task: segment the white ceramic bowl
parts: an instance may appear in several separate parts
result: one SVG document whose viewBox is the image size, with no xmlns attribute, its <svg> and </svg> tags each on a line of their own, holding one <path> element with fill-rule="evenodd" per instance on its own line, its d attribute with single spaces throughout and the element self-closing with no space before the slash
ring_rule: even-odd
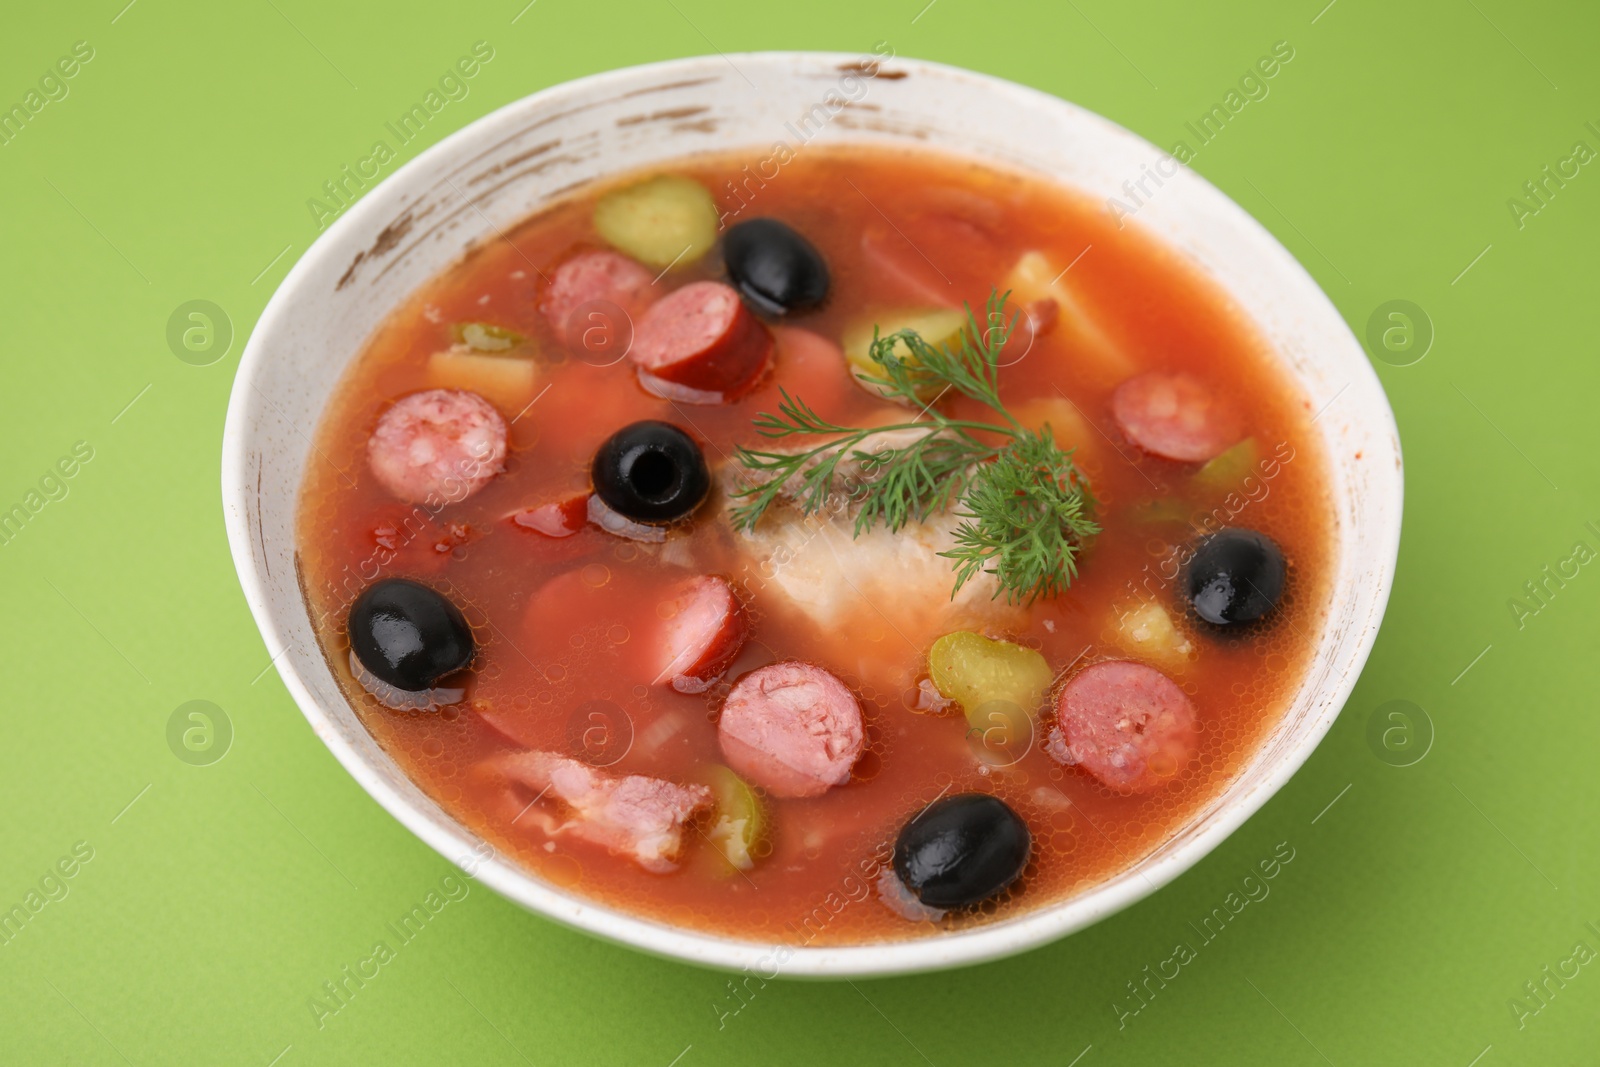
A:
<svg viewBox="0 0 1600 1067">
<path fill-rule="evenodd" d="M 386 315 L 475 244 L 519 222 L 554 196 L 591 179 L 704 150 L 785 144 L 802 152 L 805 141 L 923 144 L 1030 171 L 1101 197 L 1127 198 L 1122 185 L 1167 158 L 1159 149 L 1107 120 L 1061 100 L 993 77 L 922 61 L 890 59 L 869 79 L 855 69 L 863 57 L 817 53 L 768 53 L 693 58 L 621 70 L 560 85 L 506 106 L 452 135 L 393 173 L 341 214 L 289 273 L 260 318 L 240 361 L 224 434 L 222 485 L 228 537 L 246 597 L 288 689 L 322 741 L 377 801 L 429 845 L 504 896 L 548 917 L 637 948 L 705 965 L 807 976 L 859 976 L 943 968 L 1012 954 L 1073 932 L 1146 896 L 1194 864 L 1259 808 L 1302 764 L 1337 717 L 1373 645 L 1390 589 L 1399 539 L 1402 491 L 1399 447 L 1391 410 L 1359 343 L 1311 277 L 1265 229 L 1217 189 L 1181 166 L 1138 211 L 1136 222 L 1188 256 L 1236 300 L 1265 334 L 1313 404 L 1325 410 L 1315 424 L 1330 461 L 1337 531 L 1330 619 L 1294 703 L 1236 781 L 1159 850 L 1090 891 L 969 931 L 883 944 L 793 949 L 686 930 L 597 905 L 504 861 L 414 785 L 366 731 L 346 701 L 317 643 L 297 579 L 293 516 L 314 428 L 341 374 Z"/>
</svg>

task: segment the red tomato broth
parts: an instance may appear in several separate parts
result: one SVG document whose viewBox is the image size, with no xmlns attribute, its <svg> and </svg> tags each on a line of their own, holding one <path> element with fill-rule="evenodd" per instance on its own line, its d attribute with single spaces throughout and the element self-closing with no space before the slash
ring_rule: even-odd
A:
<svg viewBox="0 0 1600 1067">
<path fill-rule="evenodd" d="M 325 413 L 301 494 L 297 559 L 328 657 L 364 723 L 422 789 L 504 854 L 553 882 L 629 912 L 729 936 L 803 944 L 843 944 L 924 935 L 936 928 L 892 914 L 869 883 L 903 822 L 943 792 L 990 791 L 1009 803 L 1033 831 L 1033 859 L 1006 895 L 941 922 L 952 929 L 1052 903 L 1105 880 L 1170 839 L 1232 780 L 1285 711 L 1323 629 L 1335 524 L 1309 410 L 1261 339 L 1228 298 L 1179 256 L 1132 226 L 1120 230 L 1090 201 L 1045 181 L 919 150 L 808 148 L 743 206 L 731 191 L 744 156 L 703 156 L 651 171 L 695 176 L 714 191 L 728 223 L 770 213 L 804 233 L 826 257 L 833 279 L 829 303 L 791 323 L 834 339 L 863 313 L 924 303 L 902 278 L 865 263 L 862 234 L 904 243 L 905 262 L 977 308 L 1025 250 L 1038 249 L 1069 272 L 1076 296 L 1139 370 L 1189 371 L 1235 399 L 1273 472 L 1256 470 L 1257 500 L 1187 490 L 1194 466 L 1145 456 L 1118 434 L 1108 406 L 1117 377 L 1074 369 L 1093 357 L 1058 326 L 1000 374 L 1007 405 L 1068 396 L 1096 428 L 1080 452 L 1105 530 L 1079 557 L 1079 575 L 1066 595 L 1035 605 L 1008 638 L 1041 650 L 1060 682 L 1070 667 L 1129 655 L 1113 644 L 1117 607 L 1141 588 L 1180 619 L 1185 613 L 1172 562 L 1194 531 L 1137 519 L 1138 506 L 1169 496 L 1274 537 L 1289 563 L 1289 581 L 1275 614 L 1262 625 L 1224 636 L 1183 623 L 1199 653 L 1174 678 L 1195 703 L 1201 721 L 1200 752 L 1176 781 L 1149 795 L 1121 796 L 1046 755 L 1047 710 L 1025 755 L 1011 767 L 985 767 L 974 756 L 962 715 L 915 712 L 905 691 L 927 657 L 869 618 L 843 638 L 870 669 L 858 674 L 830 660 L 840 648 L 774 594 L 739 551 L 716 492 L 668 555 L 687 553 L 689 569 L 663 564 L 661 546 L 635 544 L 590 527 L 558 540 L 516 527 L 505 516 L 586 489 L 593 448 L 617 428 L 644 417 L 677 423 L 699 440 L 714 471 L 740 444 L 758 444 L 751 417 L 775 409 L 779 383 L 840 423 L 905 415 L 811 357 L 790 378 L 781 349 L 773 378 L 733 405 L 679 406 L 644 393 L 627 360 L 601 368 L 567 355 L 538 309 L 541 281 L 574 249 L 604 246 L 589 224 L 594 200 L 615 182 L 582 190 L 470 254 L 399 307 L 353 364 Z M 472 769 L 487 757 L 519 746 L 482 716 L 486 712 L 524 744 L 566 754 L 595 741 L 608 771 L 704 783 L 708 766 L 721 763 L 715 716 L 732 678 L 779 659 L 806 659 L 836 672 L 861 697 L 869 744 L 849 783 L 813 799 L 767 800 L 770 851 L 749 872 L 734 871 L 697 832 L 688 833 L 681 870 L 661 876 L 571 837 L 549 838 L 523 815 L 533 793 L 507 790 Z M 389 402 L 428 385 L 427 357 L 452 343 L 451 324 L 483 320 L 527 334 L 538 349 L 540 398 L 513 422 L 507 470 L 480 492 L 429 520 L 385 494 L 366 467 L 365 442 Z M 410 576 L 436 586 L 466 611 L 480 646 L 465 702 L 440 712 L 392 712 L 376 702 L 348 675 L 345 614 L 359 590 L 378 577 Z M 698 573 L 726 575 L 743 593 L 754 634 L 721 684 L 695 697 L 655 684 L 637 646 L 672 584 Z M 722 273 L 718 250 L 662 279 L 661 292 Z M 965 400 L 948 409 L 966 418 L 988 414 Z M 386 565 L 377 538 L 398 549 Z M 592 701 L 618 704 L 626 720 Z"/>
</svg>

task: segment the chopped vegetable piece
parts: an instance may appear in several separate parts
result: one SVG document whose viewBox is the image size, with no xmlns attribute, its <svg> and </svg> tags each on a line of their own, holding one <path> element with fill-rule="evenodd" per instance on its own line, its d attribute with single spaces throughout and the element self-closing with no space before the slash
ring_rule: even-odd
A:
<svg viewBox="0 0 1600 1067">
<path fill-rule="evenodd" d="M 905 693 L 903 699 L 904 705 L 915 713 L 941 716 L 951 714 L 960 708 L 959 703 L 943 695 L 930 677 L 923 677 L 918 679 L 916 686 Z"/>
<path fill-rule="evenodd" d="M 913 309 L 884 313 L 846 328 L 842 337 L 842 348 L 858 383 L 871 392 L 893 399 L 898 399 L 889 388 L 881 384 L 862 380 L 883 376 L 883 365 L 872 357 L 874 336 L 885 337 L 903 330 L 913 330 L 930 345 L 960 349 L 962 332 L 967 323 L 967 315 L 962 311 L 951 309 Z M 896 339 L 891 350 L 914 373 L 922 365 L 904 339 Z M 928 375 L 925 381 L 914 381 L 917 398 L 927 401 L 937 395 L 944 384 Z"/>
<path fill-rule="evenodd" d="M 1259 449 L 1254 437 L 1247 437 L 1205 463 L 1194 475 L 1195 484 L 1206 491 L 1225 492 L 1238 488 L 1254 468 L 1259 458 Z"/>
<path fill-rule="evenodd" d="M 428 381 L 434 387 L 466 390 L 480 395 L 505 411 L 517 413 L 531 401 L 535 394 L 536 368 L 531 360 L 514 356 L 485 354 L 465 345 L 432 354 L 428 364 Z"/>
<path fill-rule="evenodd" d="M 994 725 L 992 714 L 1003 714 L 1014 706 L 1029 716 L 1041 706 L 1053 676 L 1048 664 L 1039 652 L 1013 643 L 963 631 L 948 634 L 935 641 L 929 653 L 929 672 L 940 694 L 961 704 L 970 724 L 977 729 L 986 729 Z"/>
<path fill-rule="evenodd" d="M 707 836 L 733 868 L 744 871 L 752 869 L 766 830 L 767 819 L 763 804 L 752 787 L 729 768 L 720 765 L 711 767 L 710 784 L 716 803 L 716 821 Z"/>
<path fill-rule="evenodd" d="M 1136 367 L 1129 355 L 1105 331 L 1095 319 L 1085 298 L 1068 280 L 1067 271 L 1073 263 L 1053 263 L 1040 251 L 1029 251 L 1020 257 L 1000 287 L 1003 291 L 1009 289 L 1013 300 L 1021 304 L 1050 300 L 1056 301 L 1058 314 L 1052 325 L 1068 338 L 1074 349 L 1073 373 L 1080 379 L 1088 378 L 1106 385 L 1112 385 L 1134 374 Z"/>
<path fill-rule="evenodd" d="M 1186 525 L 1190 523 L 1193 510 L 1185 501 L 1172 497 L 1164 497 L 1142 502 L 1129 509 L 1130 517 L 1136 522 L 1151 525 L 1165 524 Z"/>
<path fill-rule="evenodd" d="M 1169 669 L 1181 669 L 1193 655 L 1194 647 L 1185 634 L 1180 631 L 1165 608 L 1153 601 L 1146 601 L 1128 610 L 1119 612 L 1116 624 L 1115 637 L 1117 644 L 1140 659 L 1156 663 Z"/>
<path fill-rule="evenodd" d="M 593 222 L 602 237 L 614 247 L 653 268 L 683 267 L 693 263 L 715 245 L 719 215 L 710 192 L 696 181 L 679 175 L 664 175 L 606 193 L 595 206 Z"/>
<path fill-rule="evenodd" d="M 525 342 L 525 337 L 516 331 L 493 324 L 478 322 L 456 324 L 454 332 L 459 342 L 476 351 L 485 352 L 500 352 L 507 351 Z"/>
<path fill-rule="evenodd" d="M 1051 437 L 1061 450 L 1071 450 L 1074 461 L 1080 466 L 1095 466 L 1106 437 L 1092 425 L 1078 406 L 1064 396 L 1047 396 L 1017 405 L 1013 413 L 1022 426 L 1041 433 L 1048 427 Z"/>
<path fill-rule="evenodd" d="M 635 521 L 609 507 L 599 494 L 590 494 L 587 500 L 588 521 L 613 535 L 636 541 L 648 543 L 664 543 L 667 538 L 667 528 L 663 525 Z"/>
<path fill-rule="evenodd" d="M 1017 300 L 1027 301 L 1057 298 L 1058 281 L 1061 271 L 1053 266 L 1043 253 L 1035 250 L 1024 253 L 1016 262 L 1006 280 L 1006 286 Z"/>
</svg>

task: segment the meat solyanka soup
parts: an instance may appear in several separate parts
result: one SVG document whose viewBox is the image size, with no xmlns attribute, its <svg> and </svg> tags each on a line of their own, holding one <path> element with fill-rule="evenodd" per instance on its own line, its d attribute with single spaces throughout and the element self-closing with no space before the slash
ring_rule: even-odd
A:
<svg viewBox="0 0 1600 1067">
<path fill-rule="evenodd" d="M 727 935 L 813 946 L 928 935 L 1017 914 L 1102 882 L 1168 840 L 1231 780 L 1284 711 L 1324 625 L 1333 522 L 1309 409 L 1246 320 L 1178 255 L 1049 181 L 915 151 L 808 148 L 763 185 L 734 157 L 702 157 L 584 189 L 475 251 L 396 310 L 358 358 L 325 415 L 303 487 L 298 536 L 302 580 L 328 657 L 368 728 L 424 790 L 502 853 L 549 881 L 628 912 Z"/>
</svg>

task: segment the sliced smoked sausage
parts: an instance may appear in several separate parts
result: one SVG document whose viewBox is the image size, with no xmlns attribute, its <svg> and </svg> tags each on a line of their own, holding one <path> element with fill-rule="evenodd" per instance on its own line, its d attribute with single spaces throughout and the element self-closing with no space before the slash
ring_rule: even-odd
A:
<svg viewBox="0 0 1600 1067">
<path fill-rule="evenodd" d="M 608 354 L 618 359 L 633 337 L 637 322 L 655 298 L 652 274 L 639 263 L 613 251 L 587 251 L 566 260 L 556 269 L 540 306 L 555 333 L 574 351 L 599 357 Z M 619 312 L 624 321 L 616 321 Z"/>
<path fill-rule="evenodd" d="M 1195 707 L 1185 693 L 1168 676 L 1145 664 L 1129 661 L 1106 661 L 1085 668 L 1063 688 L 1056 701 L 1058 725 L 1065 740 L 1065 756 L 1115 791 L 1131 793 L 1146 792 L 1167 784 L 1183 772 L 1199 747 Z"/>
<path fill-rule="evenodd" d="M 404 502 L 458 503 L 476 492 L 503 470 L 507 447 L 507 427 L 500 413 L 479 395 L 467 391 L 436 389 L 406 395 L 383 413 L 368 442 L 369 466 L 381 485 Z"/>
<path fill-rule="evenodd" d="M 653 304 L 638 323 L 630 353 L 645 389 L 666 399 L 707 404 L 728 402 L 744 394 L 758 382 L 771 363 L 773 344 L 771 333 L 750 311 L 733 288 L 720 282 L 702 281 L 684 286 Z"/>
<path fill-rule="evenodd" d="M 681 587 L 670 602 L 672 614 L 665 620 L 661 636 L 664 666 L 655 680 L 656 684 L 669 683 L 677 691 L 690 694 L 702 692 L 711 687 L 737 656 L 748 635 L 748 618 L 740 599 L 726 580 L 716 576 L 699 576 Z"/>
<path fill-rule="evenodd" d="M 1140 448 L 1160 457 L 1183 462 L 1204 462 L 1219 454 L 1239 439 L 1239 420 L 1234 409 L 1193 376 L 1149 371 L 1124 381 L 1113 393 L 1111 406 L 1114 418 L 1125 436 Z"/>
<path fill-rule="evenodd" d="M 739 678 L 725 701 L 718 726 L 719 741 L 727 763 L 734 771 L 779 797 L 814 797 L 847 781 L 866 741 L 860 706 L 855 696 L 837 677 L 817 666 L 790 660 L 757 669 Z"/>
</svg>

